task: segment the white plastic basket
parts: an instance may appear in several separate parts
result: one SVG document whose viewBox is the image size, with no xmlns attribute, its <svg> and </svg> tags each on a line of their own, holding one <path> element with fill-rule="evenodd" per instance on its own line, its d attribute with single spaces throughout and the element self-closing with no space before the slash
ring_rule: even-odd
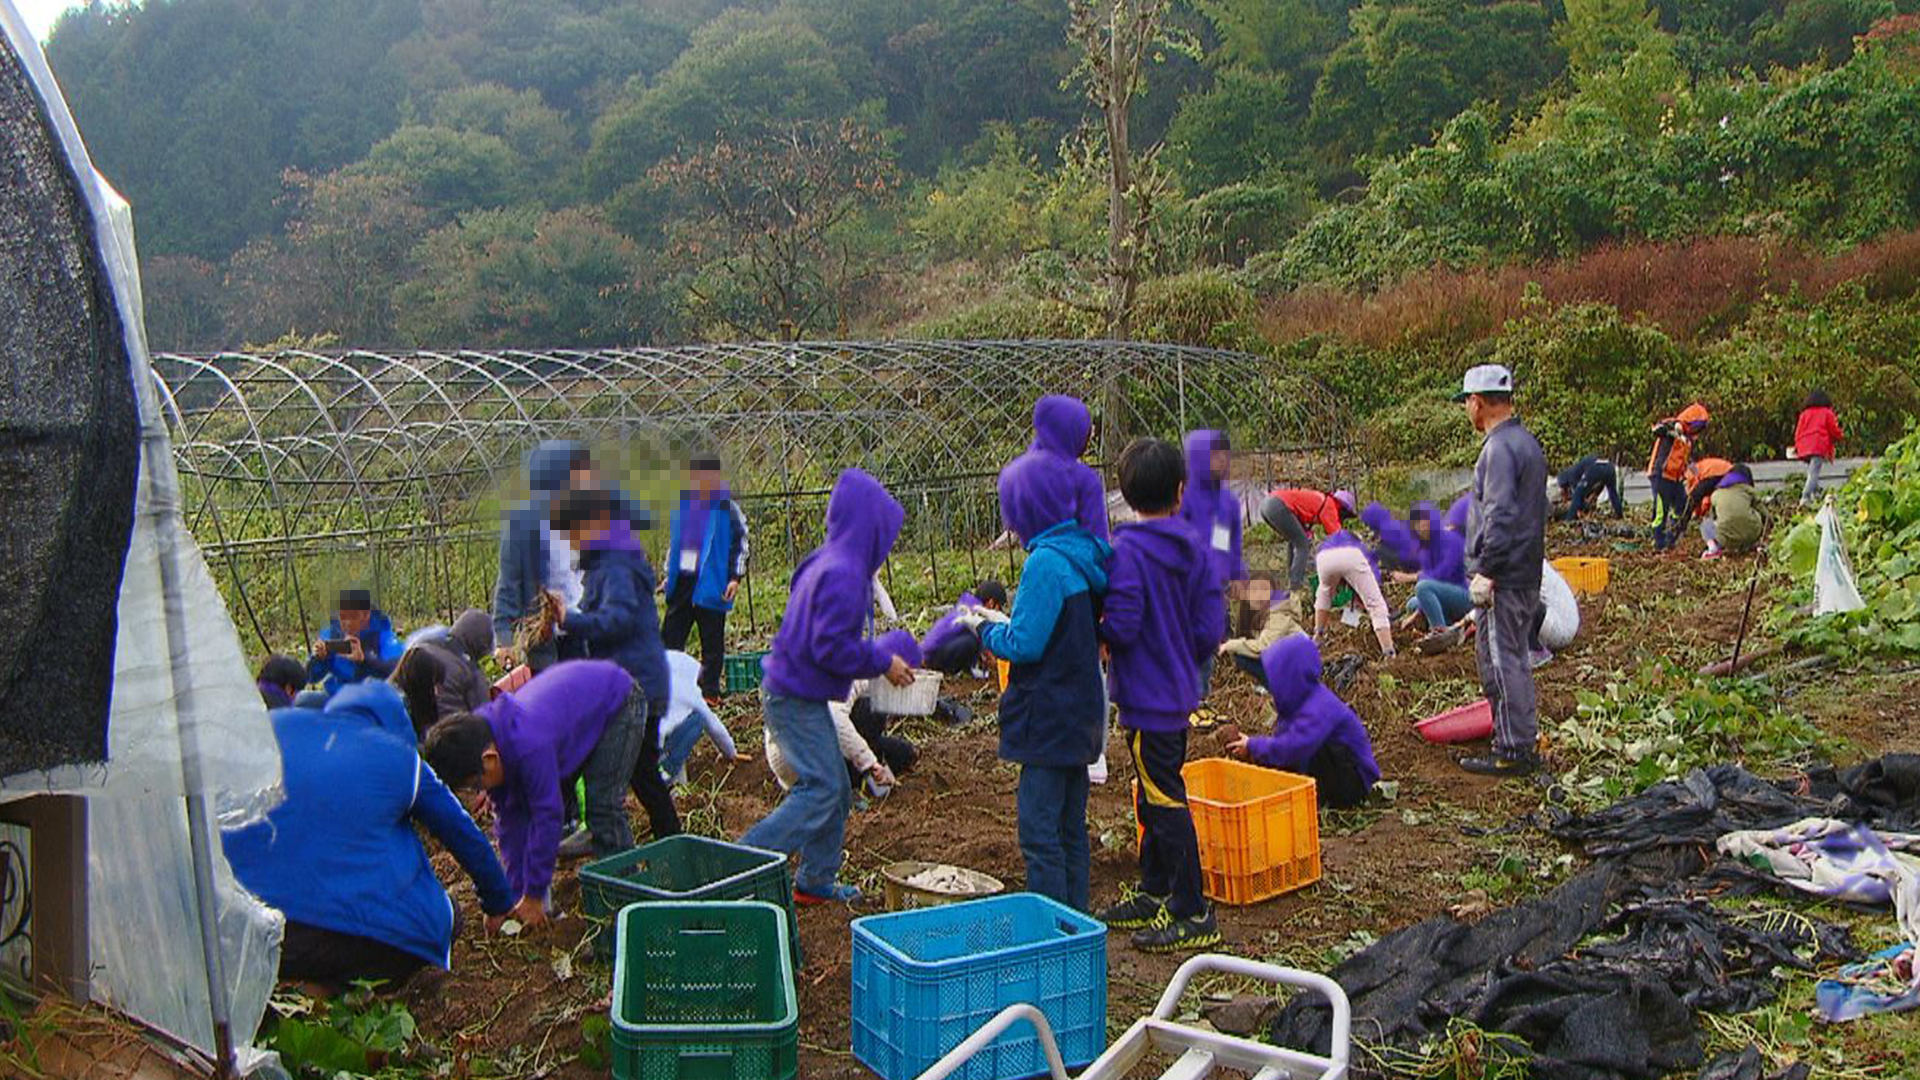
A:
<svg viewBox="0 0 1920 1080">
<path fill-rule="evenodd" d="M 872 709 L 879 713 L 896 716 L 929 716 L 934 714 L 943 676 L 940 672 L 916 668 L 913 683 L 907 688 L 896 687 L 882 676 L 869 681 L 868 694 Z"/>
</svg>

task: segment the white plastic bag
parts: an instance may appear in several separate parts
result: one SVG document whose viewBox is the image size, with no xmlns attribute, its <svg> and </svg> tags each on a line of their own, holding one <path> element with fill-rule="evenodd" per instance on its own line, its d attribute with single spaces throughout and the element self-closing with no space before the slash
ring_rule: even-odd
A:
<svg viewBox="0 0 1920 1080">
<path fill-rule="evenodd" d="M 1830 499 L 1817 514 L 1816 520 L 1821 532 L 1814 574 L 1816 597 L 1816 612 L 1821 615 L 1860 610 L 1866 606 L 1857 589 L 1844 546 L 1844 539 L 1839 520 Z"/>
<path fill-rule="evenodd" d="M 1539 635 L 1541 645 L 1557 652 L 1571 644 L 1579 631 L 1581 620 L 1577 598 L 1567 581 L 1548 563 L 1543 563 L 1541 602 L 1545 612 Z"/>
</svg>

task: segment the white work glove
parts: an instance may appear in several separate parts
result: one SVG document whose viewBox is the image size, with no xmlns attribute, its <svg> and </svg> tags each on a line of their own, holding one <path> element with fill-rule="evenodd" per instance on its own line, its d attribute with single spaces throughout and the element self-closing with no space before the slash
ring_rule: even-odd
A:
<svg viewBox="0 0 1920 1080">
<path fill-rule="evenodd" d="M 1494 590 L 1494 582 L 1486 576 L 1477 574 L 1471 579 L 1469 589 L 1471 601 L 1477 607 L 1488 607 L 1491 603 Z"/>
<path fill-rule="evenodd" d="M 970 609 L 973 614 L 977 614 L 984 622 L 1003 624 L 1010 621 L 1009 617 L 1005 612 L 982 606 L 974 606 Z"/>
<path fill-rule="evenodd" d="M 877 786 L 884 788 L 890 788 L 898 782 L 894 774 L 886 764 L 877 761 L 868 771 L 869 776 Z"/>
<path fill-rule="evenodd" d="M 982 615 L 973 610 L 958 613 L 954 620 L 956 625 L 977 633 L 986 620 Z"/>
</svg>

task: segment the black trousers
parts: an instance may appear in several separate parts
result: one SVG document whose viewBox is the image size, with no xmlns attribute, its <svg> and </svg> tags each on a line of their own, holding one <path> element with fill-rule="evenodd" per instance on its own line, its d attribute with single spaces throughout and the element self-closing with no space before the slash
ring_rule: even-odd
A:
<svg viewBox="0 0 1920 1080">
<path fill-rule="evenodd" d="M 667 781 L 661 776 L 659 766 L 660 728 L 667 704 L 664 700 L 649 700 L 648 715 L 641 747 L 631 779 L 631 789 L 648 816 L 653 840 L 679 835 L 682 829 Z"/>
<path fill-rule="evenodd" d="M 862 697 L 854 702 L 850 714 L 853 725 L 877 758 L 886 765 L 897 777 L 909 771 L 917 761 L 918 750 L 906 739 L 886 734 L 888 715 L 873 711 L 869 699 Z M 853 788 L 858 789 L 861 778 L 849 764 L 849 774 Z"/>
<path fill-rule="evenodd" d="M 979 659 L 982 649 L 979 635 L 973 631 L 963 631 L 950 637 L 934 649 L 927 652 L 923 658 L 923 667 L 948 675 L 960 675 L 970 670 Z"/>
<path fill-rule="evenodd" d="M 285 926 L 278 976 L 283 981 L 302 981 L 316 984 L 338 992 L 356 981 L 374 981 L 386 984 L 385 989 L 392 990 L 428 963 L 410 953 L 374 939 L 324 929 L 288 919 Z"/>
<path fill-rule="evenodd" d="M 1316 792 L 1320 805 L 1337 809 L 1345 809 L 1362 805 L 1370 789 L 1362 782 L 1354 756 L 1342 745 L 1330 741 L 1323 744 L 1307 764 L 1307 773 L 1316 780 Z"/>
<path fill-rule="evenodd" d="M 1140 851 L 1141 890 L 1149 894 L 1168 897 L 1167 910 L 1177 917 L 1195 917 L 1207 910 L 1202 888 L 1199 849 L 1181 772 L 1186 756 L 1187 731 L 1152 732 L 1126 729 L 1126 739 L 1136 773 L 1136 813 L 1143 830 Z"/>
<path fill-rule="evenodd" d="M 728 613 L 700 607 L 693 603 L 694 574 L 682 574 L 669 597 L 660 630 L 663 642 L 667 649 L 685 651 L 690 631 L 697 628 L 700 637 L 701 661 L 699 684 L 703 696 L 712 699 L 720 696 L 725 655 L 725 624 Z"/>
</svg>

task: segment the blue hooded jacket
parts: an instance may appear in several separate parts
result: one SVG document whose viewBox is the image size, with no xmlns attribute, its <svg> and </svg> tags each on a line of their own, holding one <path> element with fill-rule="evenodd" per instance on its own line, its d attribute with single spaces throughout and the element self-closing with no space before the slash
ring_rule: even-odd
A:
<svg viewBox="0 0 1920 1080">
<path fill-rule="evenodd" d="M 603 534 L 579 554 L 584 581 L 579 610 L 566 612 L 563 628 L 586 642 L 589 657 L 617 662 L 637 681 L 650 701 L 666 701 L 672 693 L 654 594 L 656 582 L 653 569 L 628 520 L 615 518 Z"/>
<path fill-rule="evenodd" d="M 1215 586 L 1223 589 L 1228 582 L 1246 579 L 1246 572 L 1242 554 L 1242 510 L 1238 497 L 1213 476 L 1211 465 L 1212 455 L 1225 441 L 1221 432 L 1209 428 L 1188 433 L 1184 446 L 1187 468 L 1187 481 L 1179 512 L 1207 553 Z"/>
<path fill-rule="evenodd" d="M 1008 622 L 982 626 L 982 646 L 1009 663 L 1009 684 L 999 707 L 1000 756 L 1016 763 L 1055 767 L 1085 766 L 1096 760 L 1105 742 L 1098 632 L 1100 598 L 1108 588 L 1107 563 L 1113 551 L 1108 544 L 1079 526 L 1073 516 L 1075 498 L 1073 477 L 1050 455 L 1024 454 L 1001 471 L 999 485 L 1003 524 L 1025 541 L 1028 554 Z"/>
<path fill-rule="evenodd" d="M 854 679 L 873 678 L 886 672 L 895 654 L 916 665 L 920 660 L 919 647 L 910 634 L 892 633 L 875 640 L 867 638 L 873 604 L 872 578 L 886 560 L 904 522 L 905 511 L 878 480 L 860 469 L 847 469 L 837 477 L 826 512 L 826 542 L 803 558 L 792 575 L 787 609 L 763 665 L 765 693 L 821 702 L 844 700 Z"/>
<path fill-rule="evenodd" d="M 667 595 L 672 597 L 684 572 L 681 565 L 682 546 L 691 540 L 698 551 L 692 601 L 699 608 L 724 612 L 732 610 L 733 603 L 725 597 L 728 584 L 745 576 L 748 532 L 743 515 L 728 490 L 723 489 L 706 498 L 695 492 L 683 492 L 670 522 L 665 584 Z"/>
<path fill-rule="evenodd" d="M 1302 774 L 1324 743 L 1331 741 L 1348 749 L 1367 788 L 1381 777 L 1365 727 L 1355 713 L 1321 682 L 1322 663 L 1318 647 L 1305 635 L 1290 635 L 1269 648 L 1261 660 L 1276 710 L 1275 734 L 1249 739 L 1249 757 L 1263 765 Z"/>
<path fill-rule="evenodd" d="M 373 609 L 366 627 L 359 634 L 364 660 L 357 664 L 344 655 L 332 655 L 310 658 L 307 670 L 308 683 L 320 683 L 329 698 L 348 686 L 367 680 L 384 680 L 389 677 L 404 651 L 404 645 L 394 632 L 390 619 L 381 610 Z M 328 640 L 345 638 L 337 615 L 330 620 L 319 636 Z"/>
<path fill-rule="evenodd" d="M 421 826 L 451 853 L 474 881 L 484 914 L 506 913 L 516 899 L 492 848 L 459 801 L 421 759 L 414 746 L 412 729 L 399 694 L 385 683 L 369 682 L 343 689 L 323 711 L 286 708 L 269 716 L 284 762 L 285 800 L 262 820 L 222 834 L 224 853 L 237 878 L 248 890 L 292 920 L 323 929 L 371 938 L 444 968 L 449 966 L 455 908 L 437 877 L 414 826 Z"/>
<path fill-rule="evenodd" d="M 1183 520 L 1171 516 L 1123 526 L 1115 532 L 1110 578 L 1099 634 L 1112 650 L 1110 688 L 1123 726 L 1148 731 L 1184 731 L 1199 700 L 1199 665 L 1218 646 L 1225 621 L 1223 590 L 1214 586 L 1206 554 Z"/>
<path fill-rule="evenodd" d="M 1080 460 L 1091 438 L 1092 424 L 1090 410 L 1080 399 L 1066 395 L 1046 395 L 1037 401 L 1033 410 L 1034 437 L 1029 452 L 1054 454 L 1066 467 L 1073 493 L 1073 517 L 1080 526 L 1104 541 L 1109 539 L 1109 523 L 1105 488 L 1098 472 Z"/>
<path fill-rule="evenodd" d="M 492 605 L 494 644 L 505 646 L 514 644 L 514 623 L 536 612 L 545 585 L 547 569 L 546 528 L 551 497 L 570 488 L 572 462 L 581 454 L 581 443 L 564 440 L 550 440 L 539 443 L 528 456 L 527 467 L 530 498 L 518 504 L 510 513 L 500 536 L 498 569 Z"/>
</svg>

